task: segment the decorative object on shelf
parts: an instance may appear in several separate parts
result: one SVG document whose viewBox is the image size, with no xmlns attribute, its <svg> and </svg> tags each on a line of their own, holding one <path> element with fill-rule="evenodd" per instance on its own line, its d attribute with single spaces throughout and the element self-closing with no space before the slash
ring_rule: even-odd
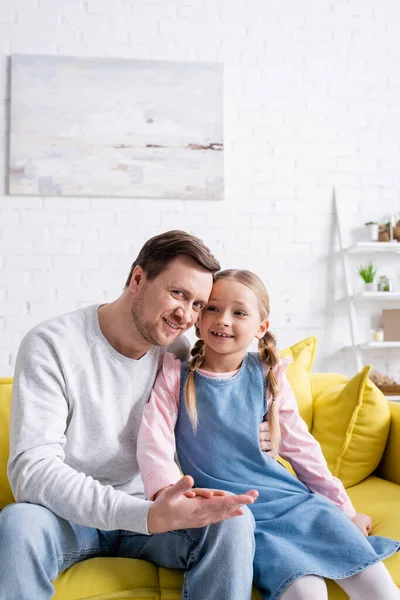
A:
<svg viewBox="0 0 400 600">
<path fill-rule="evenodd" d="M 384 340 L 384 334 L 383 329 L 379 328 L 381 329 L 375 330 L 372 333 L 372 341 L 377 342 L 383 342 Z"/>
<path fill-rule="evenodd" d="M 365 226 L 367 230 L 367 235 L 368 241 L 372 241 L 373 242 L 378 241 L 378 234 L 379 226 L 377 222 L 373 221 L 365 222 Z"/>
<path fill-rule="evenodd" d="M 400 218 L 399 218 L 394 228 L 393 229 L 393 234 L 394 240 L 398 240 L 396 241 L 400 242 Z"/>
<path fill-rule="evenodd" d="M 383 292 L 389 292 L 393 291 L 393 287 L 391 279 L 386 276 L 387 275 L 383 275 L 379 277 L 378 286 L 378 291 Z"/>
<path fill-rule="evenodd" d="M 11 105 L 8 192 L 13 195 L 122 197 L 148 199 L 218 200 L 223 198 L 224 177 L 223 102 L 223 64 L 215 62 L 150 60 L 21 55 L 11 57 Z"/>
<path fill-rule="evenodd" d="M 378 232 L 378 242 L 400 242 L 400 218 L 396 217 L 396 215 L 392 214 L 387 216 L 383 225 L 379 225 Z"/>
<path fill-rule="evenodd" d="M 382 385 L 395 385 L 397 382 L 391 377 L 378 372 L 379 371 L 372 371 L 369 376 L 369 378 L 373 383 L 379 387 Z"/>
<path fill-rule="evenodd" d="M 400 341 L 400 309 L 388 309 L 382 311 L 382 319 L 384 335 L 384 341 L 393 341 L 395 342 Z"/>
<path fill-rule="evenodd" d="M 360 265 L 358 270 L 359 274 L 364 281 L 365 285 L 365 291 L 374 291 L 376 288 L 374 281 L 377 271 L 374 267 L 373 263 L 371 261 L 367 266 Z"/>
<path fill-rule="evenodd" d="M 389 222 L 388 222 L 390 238 L 390 241 L 393 242 L 394 238 L 394 229 L 396 226 L 396 221 L 394 213 L 389 216 Z"/>
<path fill-rule="evenodd" d="M 379 226 L 378 237 L 378 241 L 381 242 L 390 242 L 390 235 L 389 231 L 384 224 Z"/>
<path fill-rule="evenodd" d="M 400 384 L 392 378 L 388 376 L 375 371 L 370 373 L 369 378 L 386 396 L 396 396 L 400 395 Z"/>
</svg>

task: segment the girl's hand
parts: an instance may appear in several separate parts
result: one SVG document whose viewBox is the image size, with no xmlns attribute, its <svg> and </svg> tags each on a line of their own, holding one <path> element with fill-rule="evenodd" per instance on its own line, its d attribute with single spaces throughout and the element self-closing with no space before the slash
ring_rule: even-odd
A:
<svg viewBox="0 0 400 600">
<path fill-rule="evenodd" d="M 214 496 L 225 496 L 228 494 L 224 491 L 220 490 L 215 490 L 200 488 L 192 488 L 192 489 L 186 492 L 185 495 L 186 497 L 191 498 L 197 497 L 210 498 Z"/>
<path fill-rule="evenodd" d="M 359 513 L 357 513 L 352 520 L 354 524 L 358 527 L 363 534 L 364 536 L 368 537 L 370 534 L 372 530 L 372 518 L 369 516 L 365 514 Z"/>
</svg>

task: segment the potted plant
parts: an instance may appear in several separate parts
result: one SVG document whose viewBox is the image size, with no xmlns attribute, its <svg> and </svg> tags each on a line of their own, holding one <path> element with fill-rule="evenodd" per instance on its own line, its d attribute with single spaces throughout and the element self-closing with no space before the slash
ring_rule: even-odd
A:
<svg viewBox="0 0 400 600">
<path fill-rule="evenodd" d="M 392 290 L 392 282 L 390 278 L 385 275 L 381 275 L 379 279 L 378 286 L 378 291 L 391 292 Z"/>
<path fill-rule="evenodd" d="M 377 222 L 373 221 L 365 222 L 365 226 L 367 230 L 368 241 L 374 241 L 372 242 L 378 241 L 379 227 Z"/>
<path fill-rule="evenodd" d="M 374 267 L 373 263 L 371 261 L 367 266 L 360 265 L 358 269 L 359 274 L 365 283 L 365 291 L 375 291 L 375 286 L 374 281 L 377 271 Z"/>
</svg>

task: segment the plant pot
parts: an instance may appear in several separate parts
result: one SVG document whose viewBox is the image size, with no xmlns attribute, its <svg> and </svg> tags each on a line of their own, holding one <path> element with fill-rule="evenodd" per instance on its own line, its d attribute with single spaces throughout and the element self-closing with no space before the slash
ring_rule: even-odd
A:
<svg viewBox="0 0 400 600">
<path fill-rule="evenodd" d="M 369 241 L 373 242 L 378 241 L 379 229 L 379 228 L 378 224 L 373 223 L 375 224 L 369 224 L 365 226 L 367 231 L 367 235 L 368 241 Z"/>
<path fill-rule="evenodd" d="M 365 291 L 367 292 L 371 292 L 376 291 L 376 284 L 373 282 L 368 282 L 370 283 L 365 283 Z"/>
</svg>

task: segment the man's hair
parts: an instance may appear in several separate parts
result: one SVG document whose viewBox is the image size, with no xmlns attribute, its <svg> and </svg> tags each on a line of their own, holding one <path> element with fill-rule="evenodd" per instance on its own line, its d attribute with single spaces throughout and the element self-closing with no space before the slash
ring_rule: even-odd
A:
<svg viewBox="0 0 400 600">
<path fill-rule="evenodd" d="M 197 262 L 200 266 L 214 274 L 216 272 L 220 270 L 220 265 L 210 251 L 200 239 L 186 232 L 178 230 L 172 230 L 153 237 L 146 242 L 140 251 L 138 256 L 132 265 L 130 272 L 124 287 L 128 287 L 131 279 L 134 268 L 139 265 L 142 267 L 148 280 L 154 280 L 166 267 L 170 261 L 180 255 L 184 255 L 188 256 Z"/>
</svg>

